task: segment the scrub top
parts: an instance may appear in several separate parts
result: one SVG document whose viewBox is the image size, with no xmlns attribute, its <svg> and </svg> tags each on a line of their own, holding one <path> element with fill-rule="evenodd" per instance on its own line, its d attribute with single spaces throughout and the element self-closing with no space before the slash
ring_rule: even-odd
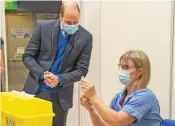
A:
<svg viewBox="0 0 175 126">
<path fill-rule="evenodd" d="M 162 119 L 160 115 L 160 108 L 159 103 L 155 95 L 150 89 L 146 88 L 142 89 L 140 89 L 138 90 L 132 91 L 127 100 L 121 107 L 121 105 L 120 103 L 122 102 L 126 92 L 126 89 L 122 90 L 124 91 L 120 93 L 115 96 L 112 101 L 110 105 L 111 108 L 116 111 L 122 111 L 127 113 L 130 115 L 134 116 L 137 119 L 132 123 L 127 126 L 161 126 L 162 122 Z"/>
</svg>

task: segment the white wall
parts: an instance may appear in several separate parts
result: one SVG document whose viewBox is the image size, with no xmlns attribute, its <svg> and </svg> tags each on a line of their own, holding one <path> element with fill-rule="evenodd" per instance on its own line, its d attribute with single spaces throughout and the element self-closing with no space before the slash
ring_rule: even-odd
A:
<svg viewBox="0 0 175 126">
<path fill-rule="evenodd" d="M 175 121 L 175 106 L 174 108 L 175 104 L 175 40 L 174 38 L 173 44 L 173 56 L 172 54 L 173 58 L 173 73 L 172 77 L 173 81 L 172 90 L 172 107 L 171 105 L 172 109 L 172 119 L 174 119 Z M 175 15 L 175 1 L 174 3 L 174 17 Z M 174 36 L 175 38 L 175 26 L 174 28 Z M 175 25 L 175 19 L 174 21 L 174 27 Z"/>
<path fill-rule="evenodd" d="M 173 65 L 173 74 L 172 78 L 173 76 L 173 80 L 172 93 L 172 107 L 171 105 L 172 109 L 172 119 L 174 119 L 175 121 L 175 40 L 174 43 L 174 51 L 173 58 L 174 56 Z"/>
<path fill-rule="evenodd" d="M 89 72 L 86 78 L 94 83 L 95 83 L 96 88 L 98 93 L 100 94 L 100 85 L 101 77 L 100 79 L 101 69 L 101 63 L 100 49 L 101 51 L 100 41 L 101 37 L 100 36 L 100 31 L 101 27 L 100 22 L 100 2 L 96 1 L 78 1 L 79 6 L 80 4 L 81 14 L 81 20 L 80 22 L 83 27 L 93 34 L 93 47 L 91 60 L 89 70 Z M 78 84 L 75 84 L 74 97 L 74 106 L 70 111 L 68 116 L 67 125 L 68 126 L 91 126 L 92 124 L 89 115 L 85 110 L 84 108 L 79 105 L 79 98 L 81 94 L 80 86 Z"/>
<path fill-rule="evenodd" d="M 100 42 L 101 38 L 100 33 L 101 28 L 100 15 L 100 2 L 98 1 L 81 1 L 81 5 L 80 3 L 81 9 L 81 24 L 89 31 L 90 31 L 93 36 L 93 47 L 92 54 L 89 71 L 88 75 L 86 78 L 94 83 L 96 87 L 98 93 L 100 96 L 100 92 L 101 86 L 100 88 L 101 80 L 101 49 Z M 92 124 L 89 115 L 85 110 L 85 109 L 81 107 L 80 126 L 91 126 Z"/>
<path fill-rule="evenodd" d="M 122 85 L 118 82 L 117 69 L 118 59 L 120 55 L 124 52 L 129 49 L 140 49 L 144 51 L 149 57 L 151 62 L 152 70 L 152 78 L 149 86 L 157 96 L 159 100 L 161 108 L 161 115 L 166 118 L 170 117 L 169 116 L 169 103 L 170 67 L 170 41 L 171 19 L 171 2 L 125 2 L 117 2 L 115 1 L 111 2 L 107 2 L 103 1 L 101 4 L 101 13 L 103 14 L 101 18 L 101 59 L 101 93 L 102 97 L 105 101 L 109 103 L 114 94 L 121 91 Z"/>
<path fill-rule="evenodd" d="M 146 2 L 134 1 L 130 2 L 124 1 L 125 2 L 117 1 L 80 1 L 81 15 L 81 24 L 92 33 L 94 38 L 92 55 L 90 67 L 89 72 L 87 79 L 93 82 L 97 88 L 98 93 L 107 104 L 109 104 L 114 95 L 119 92 L 124 88 L 119 82 L 117 73 L 118 67 L 118 60 L 120 56 L 126 51 L 130 49 L 140 49 L 144 51 L 149 57 L 151 62 L 152 70 L 152 76 L 149 88 L 151 88 L 158 98 L 160 103 L 161 111 L 161 115 L 165 118 L 169 118 L 169 113 L 170 109 L 169 106 L 170 100 L 169 102 L 170 74 L 170 55 L 171 33 L 171 1 L 163 2 L 152 2 L 150 1 Z M 86 111 L 83 109 L 78 110 L 77 105 L 73 109 L 71 114 L 69 117 L 69 121 L 68 126 L 77 126 L 72 124 L 79 118 L 78 126 L 92 126 L 90 118 Z M 173 92 L 173 106 L 175 106 L 175 93 Z M 76 91 L 80 96 L 80 89 L 76 86 Z M 175 116 L 175 108 L 173 111 L 173 119 Z M 77 110 L 79 113 L 79 117 L 73 115 L 77 114 Z M 76 95 L 76 104 L 78 103 L 78 99 Z M 173 87 L 175 92 L 175 84 Z M 71 123 L 72 119 L 75 121 Z M 175 72 L 175 66 L 174 69 Z"/>
<path fill-rule="evenodd" d="M 140 49 L 144 51 L 149 57 L 151 62 L 152 70 L 152 78 L 149 87 L 154 91 L 158 98 L 160 103 L 161 109 L 161 115 L 165 118 L 169 118 L 169 113 L 170 109 L 169 106 L 170 100 L 169 102 L 170 70 L 170 43 L 171 37 L 170 33 L 171 29 L 171 1 L 151 2 L 152 1 L 146 2 L 135 1 L 130 2 L 124 1 L 125 2 L 117 1 L 102 1 L 97 5 L 94 3 L 98 2 L 91 2 L 93 4 L 88 6 L 87 2 L 83 2 L 84 4 L 83 9 L 88 11 L 85 13 L 84 11 L 83 16 L 84 22 L 87 22 L 85 26 L 90 29 L 94 37 L 100 37 L 101 45 L 101 70 L 96 69 L 101 72 L 101 85 L 100 87 L 102 99 L 106 101 L 108 105 L 114 95 L 122 90 L 123 86 L 119 82 L 118 78 L 117 71 L 118 60 L 121 54 L 130 49 Z M 95 48 L 92 56 L 98 58 L 96 55 L 97 53 Z M 101 31 L 95 29 L 100 29 L 98 25 L 97 27 L 96 24 L 101 24 Z M 89 76 L 95 72 L 90 70 Z M 99 5 L 101 11 L 99 16 Z M 96 59 L 91 61 L 95 63 Z M 96 84 L 94 80 L 90 79 Z M 98 65 L 98 62 L 95 64 Z"/>
</svg>

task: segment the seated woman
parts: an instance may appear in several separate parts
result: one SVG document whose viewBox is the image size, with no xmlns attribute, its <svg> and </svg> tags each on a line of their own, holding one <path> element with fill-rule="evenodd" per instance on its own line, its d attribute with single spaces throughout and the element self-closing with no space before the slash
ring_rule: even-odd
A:
<svg viewBox="0 0 175 126">
<path fill-rule="evenodd" d="M 119 68 L 120 69 L 119 78 L 120 82 L 125 86 L 124 90 L 120 93 L 116 94 L 111 103 L 109 107 L 103 103 L 103 101 L 97 96 L 95 88 L 93 84 L 85 80 L 81 80 L 81 87 L 83 94 L 80 99 L 81 105 L 85 107 L 88 111 L 91 117 L 92 123 L 93 121 L 94 126 L 127 126 L 125 125 L 132 126 L 160 126 L 162 122 L 162 119 L 160 115 L 160 110 L 159 103 L 155 95 L 151 90 L 147 88 L 147 86 L 150 80 L 151 75 L 151 71 L 150 62 L 148 57 L 143 51 L 139 51 L 135 50 L 137 51 L 129 51 L 122 55 L 120 58 L 119 63 L 120 61 Z"/>
</svg>

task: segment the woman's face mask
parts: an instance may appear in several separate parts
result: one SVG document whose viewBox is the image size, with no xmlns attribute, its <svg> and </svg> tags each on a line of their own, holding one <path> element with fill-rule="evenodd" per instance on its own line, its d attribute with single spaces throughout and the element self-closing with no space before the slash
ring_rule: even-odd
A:
<svg viewBox="0 0 175 126">
<path fill-rule="evenodd" d="M 126 63 L 125 64 L 124 62 L 122 66 L 121 63 L 119 68 L 120 68 L 119 78 L 120 82 L 126 86 L 127 86 L 137 79 L 138 79 L 139 75 L 140 77 L 142 72 L 142 67 L 141 69 L 137 69 L 134 67 L 134 63 L 131 61 Z"/>
<path fill-rule="evenodd" d="M 127 71 L 122 70 L 119 75 L 119 78 L 120 82 L 126 86 L 128 86 L 132 81 L 130 77 L 130 73 L 131 72 Z"/>
</svg>

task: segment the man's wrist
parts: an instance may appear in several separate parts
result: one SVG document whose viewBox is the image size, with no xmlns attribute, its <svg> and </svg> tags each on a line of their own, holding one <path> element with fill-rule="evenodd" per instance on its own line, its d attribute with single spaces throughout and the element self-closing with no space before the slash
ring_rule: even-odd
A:
<svg viewBox="0 0 175 126">
<path fill-rule="evenodd" d="M 42 80 L 44 80 L 44 73 L 43 71 L 40 75 L 39 79 Z"/>
</svg>

